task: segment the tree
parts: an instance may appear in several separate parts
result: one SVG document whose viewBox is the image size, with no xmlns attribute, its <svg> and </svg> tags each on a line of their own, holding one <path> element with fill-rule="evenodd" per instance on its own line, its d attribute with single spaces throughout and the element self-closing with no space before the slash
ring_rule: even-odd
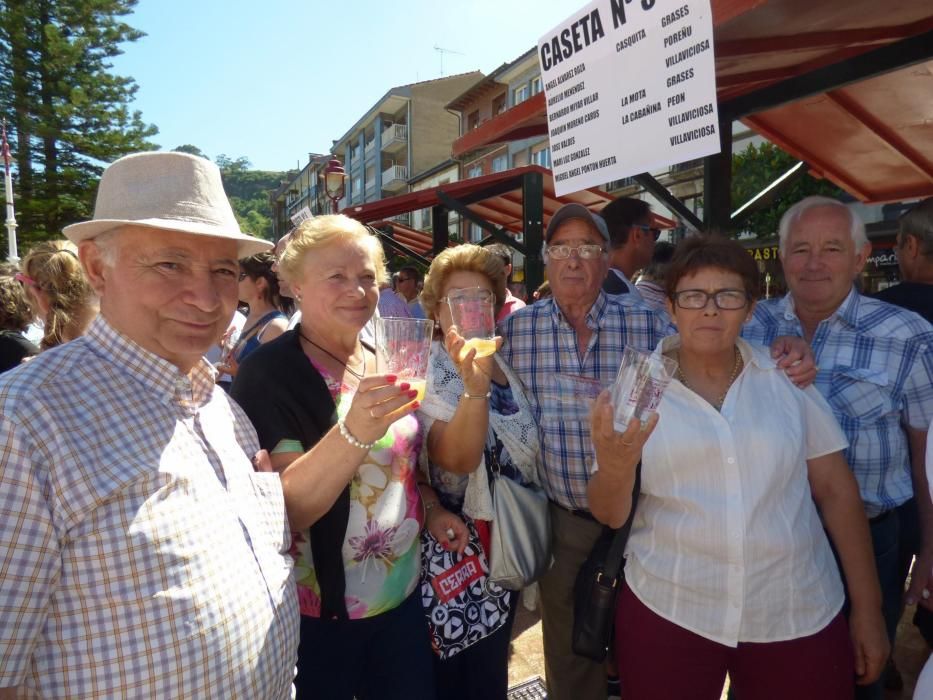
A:
<svg viewBox="0 0 933 700">
<path fill-rule="evenodd" d="M 189 144 L 184 144 L 173 149 L 173 152 L 180 152 L 189 154 L 204 158 L 209 160 L 208 156 L 202 152 L 199 148 L 193 145 Z"/>
<path fill-rule="evenodd" d="M 731 192 L 733 205 L 737 208 L 759 193 L 799 161 L 772 143 L 766 142 L 759 146 L 751 145 L 745 150 L 733 156 L 733 171 Z M 820 195 L 837 198 L 844 196 L 843 192 L 829 181 L 817 179 L 806 173 L 797 180 L 768 206 L 752 213 L 740 223 L 738 230 L 752 233 L 761 239 L 776 236 L 780 219 L 790 206 L 807 196 Z"/>
<path fill-rule="evenodd" d="M 24 241 L 58 237 L 63 226 L 90 217 L 96 185 L 105 164 L 128 153 L 155 148 L 148 139 L 157 133 L 156 126 L 144 124 L 140 112 L 128 109 L 138 88 L 133 79 L 112 74 L 110 59 L 122 53 L 121 44 L 138 40 L 143 34 L 122 21 L 134 8 L 138 0 L 5 0 L 0 5 L 0 104 L 11 126 L 18 176 L 17 216 Z"/>
</svg>

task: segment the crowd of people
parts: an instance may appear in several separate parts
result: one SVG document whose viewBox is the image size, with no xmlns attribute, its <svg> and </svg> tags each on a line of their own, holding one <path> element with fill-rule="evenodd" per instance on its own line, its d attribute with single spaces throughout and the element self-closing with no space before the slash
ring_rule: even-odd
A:
<svg viewBox="0 0 933 700">
<path fill-rule="evenodd" d="M 0 698 L 166 697 L 493 700 L 507 696 L 509 644 L 520 595 L 489 577 L 490 538 L 497 525 L 492 476 L 545 490 L 551 531 L 551 566 L 537 582 L 549 700 L 603 700 L 616 676 L 625 700 L 718 699 L 727 675 L 736 698 L 878 699 L 904 603 L 917 604 L 917 625 L 929 636 L 933 585 L 933 450 L 928 443 L 933 413 L 933 198 L 903 217 L 897 242 L 905 284 L 882 301 L 860 294 L 857 284 L 871 248 L 856 212 L 831 198 L 808 198 L 790 208 L 781 220 L 779 249 L 790 292 L 783 298 L 760 300 L 758 267 L 740 244 L 714 235 L 694 234 L 675 246 L 661 243 L 647 203 L 620 197 L 599 213 L 569 203 L 550 216 L 542 249 L 548 282 L 526 305 L 508 287 L 512 259 L 507 246 L 456 245 L 437 255 L 425 271 L 408 265 L 390 273 L 380 240 L 356 220 L 335 214 L 307 219 L 274 246 L 240 232 L 214 164 L 186 153 L 146 153 L 123 157 L 104 170 L 93 219 L 66 227 L 63 241 L 40 245 L 17 268 L 0 270 L 0 351 L 0 559 L 3 563 L 0 634 Z M 612 385 L 626 347 L 676 361 L 676 374 L 650 419 L 617 426 L 608 391 L 600 393 L 584 419 L 559 418 L 548 403 L 556 375 Z M 574 653 L 574 585 L 594 545 L 632 518 L 609 658 L 604 664 Z M 435 327 L 423 399 L 407 380 L 377 368 L 372 323 L 377 316 L 426 318 Z M 478 358 L 452 320 L 447 299 L 466 290 L 496 308 L 496 353 Z M 464 561 L 470 566 L 453 587 L 438 585 L 437 573 Z"/>
</svg>

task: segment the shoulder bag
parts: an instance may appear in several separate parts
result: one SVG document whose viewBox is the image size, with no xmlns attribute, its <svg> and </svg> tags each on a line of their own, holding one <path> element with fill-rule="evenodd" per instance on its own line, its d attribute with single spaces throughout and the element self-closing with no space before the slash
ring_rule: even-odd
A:
<svg viewBox="0 0 933 700">
<path fill-rule="evenodd" d="M 641 463 L 637 464 L 632 496 L 632 506 L 628 517 L 622 527 L 615 529 L 606 527 L 594 545 L 590 554 L 581 567 L 574 584 L 573 595 L 574 612 L 572 634 L 572 650 L 578 655 L 600 662 L 604 661 L 609 647 L 613 627 L 617 597 L 624 577 L 624 554 L 640 492 Z"/>
</svg>

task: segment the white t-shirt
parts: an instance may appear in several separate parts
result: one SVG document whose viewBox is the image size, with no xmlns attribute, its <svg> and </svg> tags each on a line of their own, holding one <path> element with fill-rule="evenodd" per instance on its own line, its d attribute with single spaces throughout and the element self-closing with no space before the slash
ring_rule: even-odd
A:
<svg viewBox="0 0 933 700">
<path fill-rule="evenodd" d="M 843 607 L 843 585 L 810 491 L 806 460 L 843 450 L 848 444 L 827 403 L 815 388 L 796 389 L 764 349 L 737 340 L 746 365 L 727 393 L 721 413 L 678 381 L 670 382 L 659 407 L 660 419 L 643 452 L 641 492 L 627 549 L 626 581 L 637 597 L 657 614 L 708 639 L 734 647 L 739 642 L 771 642 L 799 638 L 822 630 Z M 679 345 L 679 335 L 664 339 L 656 352 Z"/>
</svg>

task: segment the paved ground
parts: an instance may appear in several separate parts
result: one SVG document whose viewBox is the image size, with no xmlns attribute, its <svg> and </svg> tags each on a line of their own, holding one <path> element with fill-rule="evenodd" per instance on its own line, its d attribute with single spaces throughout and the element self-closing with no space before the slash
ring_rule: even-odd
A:
<svg viewBox="0 0 933 700">
<path fill-rule="evenodd" d="M 540 620 L 538 614 L 526 611 L 522 605 L 517 615 L 514 628 L 509 667 L 510 684 L 514 685 L 535 676 L 544 677 L 544 667 Z M 929 652 L 924 641 L 911 623 L 915 608 L 911 607 L 905 611 L 900 623 L 894 657 L 904 679 L 904 689 L 899 693 L 889 691 L 886 695 L 886 700 L 911 700 L 916 680 Z M 725 688 L 722 698 L 726 697 Z"/>
</svg>

